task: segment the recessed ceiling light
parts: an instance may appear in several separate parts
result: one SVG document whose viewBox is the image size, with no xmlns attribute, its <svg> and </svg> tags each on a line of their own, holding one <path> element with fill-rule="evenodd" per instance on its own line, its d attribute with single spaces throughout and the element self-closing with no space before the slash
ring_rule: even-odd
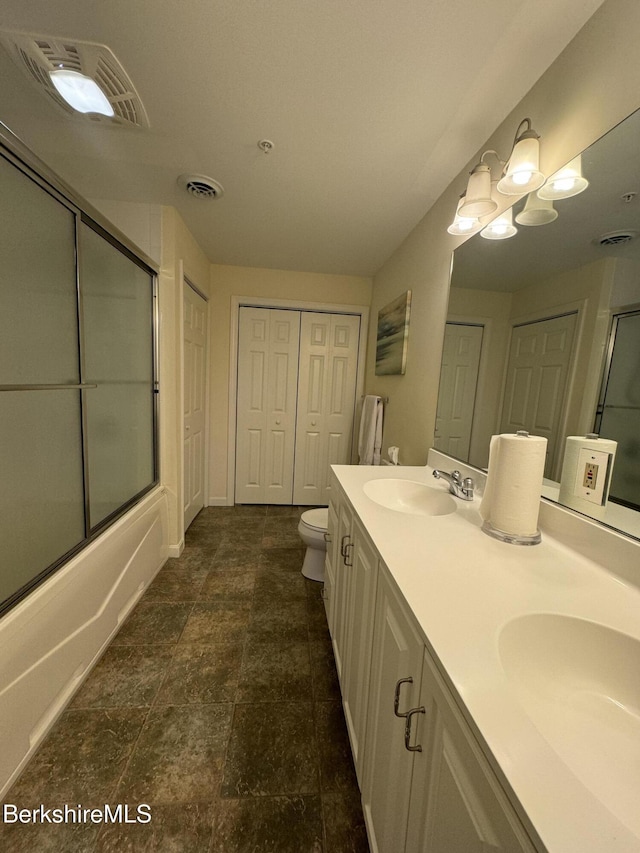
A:
<svg viewBox="0 0 640 853">
<path fill-rule="evenodd" d="M 82 113 L 96 113 L 110 117 L 114 116 L 114 110 L 106 96 L 94 80 L 77 71 L 61 68 L 49 72 L 52 83 L 62 98 L 75 110 Z"/>
</svg>

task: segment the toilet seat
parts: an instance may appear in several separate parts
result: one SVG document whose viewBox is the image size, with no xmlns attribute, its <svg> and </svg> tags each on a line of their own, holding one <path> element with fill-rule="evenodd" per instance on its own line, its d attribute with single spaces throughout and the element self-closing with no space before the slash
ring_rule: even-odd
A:
<svg viewBox="0 0 640 853">
<path fill-rule="evenodd" d="M 328 507 L 306 510 L 301 516 L 301 522 L 313 529 L 322 532 L 326 531 L 328 527 Z"/>
</svg>

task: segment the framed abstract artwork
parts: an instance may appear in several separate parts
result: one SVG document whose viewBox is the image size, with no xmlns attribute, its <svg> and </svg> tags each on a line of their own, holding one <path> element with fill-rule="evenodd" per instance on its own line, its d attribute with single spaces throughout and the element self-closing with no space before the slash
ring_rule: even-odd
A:
<svg viewBox="0 0 640 853">
<path fill-rule="evenodd" d="M 411 304 L 411 290 L 406 292 L 382 308 L 378 313 L 376 358 L 375 375 L 396 375 L 405 373 L 408 336 Z"/>
</svg>

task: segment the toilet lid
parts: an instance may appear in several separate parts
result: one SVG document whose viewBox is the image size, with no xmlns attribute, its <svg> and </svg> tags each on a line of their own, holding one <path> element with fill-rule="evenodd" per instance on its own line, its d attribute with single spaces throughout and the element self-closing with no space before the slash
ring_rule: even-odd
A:
<svg viewBox="0 0 640 853">
<path fill-rule="evenodd" d="M 306 512 L 302 513 L 301 520 L 307 525 L 318 530 L 326 530 L 328 526 L 328 507 L 304 511 Z"/>
</svg>

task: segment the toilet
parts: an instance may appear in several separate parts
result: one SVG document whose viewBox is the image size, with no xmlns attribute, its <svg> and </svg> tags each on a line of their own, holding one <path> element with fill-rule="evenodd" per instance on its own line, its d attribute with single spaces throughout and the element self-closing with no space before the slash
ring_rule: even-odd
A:
<svg viewBox="0 0 640 853">
<path fill-rule="evenodd" d="M 298 528 L 299 533 L 306 547 L 305 557 L 301 571 L 304 576 L 315 581 L 324 582 L 325 575 L 324 568 L 326 549 L 325 535 L 328 527 L 328 507 L 306 510 L 301 516 Z"/>
</svg>

